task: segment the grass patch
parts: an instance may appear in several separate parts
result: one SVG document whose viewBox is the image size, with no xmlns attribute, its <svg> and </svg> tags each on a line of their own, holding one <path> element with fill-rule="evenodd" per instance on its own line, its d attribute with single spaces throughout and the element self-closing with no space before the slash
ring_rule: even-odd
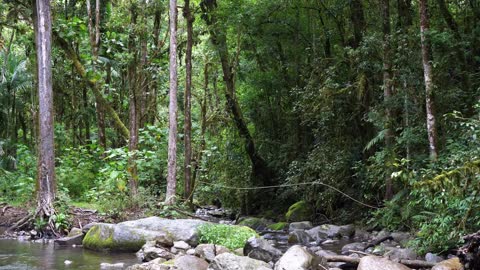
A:
<svg viewBox="0 0 480 270">
<path fill-rule="evenodd" d="M 223 224 L 206 224 L 198 227 L 199 237 L 200 243 L 206 243 L 219 245 L 224 246 L 232 250 L 243 248 L 247 240 L 252 237 L 259 237 L 257 233 L 249 227 L 243 226 L 235 226 Z"/>
</svg>

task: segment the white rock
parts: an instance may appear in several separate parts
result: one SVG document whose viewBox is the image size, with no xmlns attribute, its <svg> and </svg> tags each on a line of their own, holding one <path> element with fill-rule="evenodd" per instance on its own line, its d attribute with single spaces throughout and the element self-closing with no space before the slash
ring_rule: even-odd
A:
<svg viewBox="0 0 480 270">
<path fill-rule="evenodd" d="M 71 265 L 73 262 L 69 260 L 65 260 L 64 263 L 66 265 Z"/>
</svg>

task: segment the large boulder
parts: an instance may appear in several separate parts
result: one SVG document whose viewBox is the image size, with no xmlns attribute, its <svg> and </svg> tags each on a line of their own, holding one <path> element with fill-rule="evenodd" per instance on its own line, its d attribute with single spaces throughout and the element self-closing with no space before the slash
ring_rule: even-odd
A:
<svg viewBox="0 0 480 270">
<path fill-rule="evenodd" d="M 250 217 L 244 217 L 246 218 L 242 218 L 239 222 L 238 225 L 242 226 L 246 226 L 258 231 L 264 230 L 267 229 L 270 224 L 272 224 L 272 222 L 264 218 Z"/>
<path fill-rule="evenodd" d="M 311 242 L 316 241 L 316 239 L 312 238 L 310 234 L 303 230 L 295 230 L 291 232 L 290 231 L 288 239 L 288 243 L 293 244 L 299 243 L 304 244 L 308 244 Z"/>
<path fill-rule="evenodd" d="M 302 201 L 297 202 L 290 206 L 287 213 L 285 215 L 287 221 L 291 222 L 295 222 L 307 220 L 310 220 L 314 212 L 311 206 L 306 202 L 302 200 Z"/>
<path fill-rule="evenodd" d="M 86 248 L 96 250 L 132 251 L 138 251 L 148 240 L 154 240 L 161 243 L 166 246 L 173 245 L 173 240 L 170 234 L 165 231 L 155 231 L 125 226 L 118 224 L 111 224 L 101 223 L 93 226 L 88 232 L 83 240 L 83 246 Z"/>
<path fill-rule="evenodd" d="M 204 259 L 199 258 L 195 256 L 187 255 L 176 258 L 174 261 L 174 269 L 179 270 L 207 270 L 207 269 L 209 265 Z"/>
<path fill-rule="evenodd" d="M 219 245 L 209 244 L 199 244 L 195 249 L 195 255 L 206 260 L 206 261 L 210 262 L 214 260 L 216 256 L 224 253 L 228 253 L 229 252 L 228 248 Z"/>
<path fill-rule="evenodd" d="M 198 242 L 198 237 L 197 228 L 207 222 L 198 220 L 188 219 L 180 219 L 176 220 L 164 219 L 157 217 L 150 217 L 138 220 L 128 221 L 117 224 L 98 223 L 91 226 L 83 241 L 83 245 L 87 248 L 95 250 L 133 251 L 139 250 L 147 241 L 154 240 L 164 246 L 172 246 L 174 241 L 183 241 L 191 245 L 196 245 Z"/>
<path fill-rule="evenodd" d="M 355 242 L 347 244 L 342 247 L 341 252 L 343 254 L 349 254 L 353 253 L 350 251 L 361 251 L 363 252 L 365 250 L 366 244 L 361 242 Z"/>
<path fill-rule="evenodd" d="M 313 227 L 311 222 L 309 221 L 303 221 L 299 222 L 293 222 L 289 224 L 289 231 L 293 231 L 298 229 L 303 230 L 308 230 L 312 228 Z"/>
<path fill-rule="evenodd" d="M 446 260 L 445 260 L 435 265 L 432 269 L 433 270 L 463 270 L 463 266 L 460 262 L 459 258 L 457 257 Z"/>
<path fill-rule="evenodd" d="M 372 256 L 368 256 L 361 258 L 360 262 L 358 266 L 357 270 L 411 270 L 411 269 L 404 265 L 399 263 L 397 263 L 382 257 Z"/>
<path fill-rule="evenodd" d="M 279 260 L 275 265 L 275 270 L 313 270 L 328 269 L 328 267 L 325 260 L 318 256 L 309 252 L 306 248 L 297 245 L 290 247 L 287 251 Z"/>
<path fill-rule="evenodd" d="M 230 253 L 224 253 L 215 257 L 215 258 L 210 264 L 208 270 L 272 270 L 271 266 L 267 263 L 262 261 L 253 259 L 248 257 L 240 256 L 235 255 Z"/>
<path fill-rule="evenodd" d="M 276 248 L 266 240 L 261 238 L 253 237 L 249 239 L 245 245 L 244 250 L 243 248 L 244 255 L 254 259 L 260 260 L 265 262 L 276 261 L 282 256 L 282 252 Z"/>
</svg>

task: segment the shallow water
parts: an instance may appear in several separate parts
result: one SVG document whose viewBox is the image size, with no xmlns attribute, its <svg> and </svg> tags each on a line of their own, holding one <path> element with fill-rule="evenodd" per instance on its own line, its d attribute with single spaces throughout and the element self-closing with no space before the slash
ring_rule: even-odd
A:
<svg viewBox="0 0 480 270">
<path fill-rule="evenodd" d="M 91 270 L 100 269 L 100 263 L 125 263 L 125 267 L 139 262 L 135 255 L 130 253 L 102 253 L 94 252 L 78 247 L 59 247 L 51 243 L 45 244 L 26 241 L 21 241 L 14 239 L 0 239 L 0 270 Z M 71 265 L 65 265 L 65 260 L 73 261 Z"/>
</svg>

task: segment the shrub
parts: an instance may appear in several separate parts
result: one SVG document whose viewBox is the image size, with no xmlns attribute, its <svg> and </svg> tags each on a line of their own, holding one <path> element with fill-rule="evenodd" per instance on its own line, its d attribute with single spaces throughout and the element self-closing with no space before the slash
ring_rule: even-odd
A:
<svg viewBox="0 0 480 270">
<path fill-rule="evenodd" d="M 200 226 L 198 230 L 199 234 L 199 239 L 201 243 L 207 243 L 221 245 L 233 250 L 240 248 L 243 248 L 247 240 L 252 237 L 258 237 L 258 235 L 255 231 L 248 227 L 244 226 L 236 226 L 221 224 L 207 224 Z"/>
</svg>

